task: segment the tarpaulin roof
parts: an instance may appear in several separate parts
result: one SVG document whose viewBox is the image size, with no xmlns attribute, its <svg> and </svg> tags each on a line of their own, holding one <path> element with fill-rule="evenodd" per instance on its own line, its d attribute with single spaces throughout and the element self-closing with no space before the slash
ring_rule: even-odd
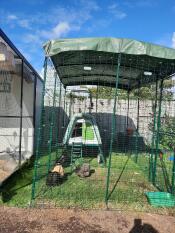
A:
<svg viewBox="0 0 175 233">
<path fill-rule="evenodd" d="M 139 41 L 129 39 L 107 38 L 81 38 L 77 39 L 61 39 L 48 41 L 44 46 L 45 54 L 50 57 L 62 82 L 65 86 L 70 85 L 83 85 L 87 84 L 94 85 L 98 84 L 100 85 L 115 86 L 117 64 L 118 62 L 118 55 L 121 54 L 121 62 L 119 80 L 119 88 L 130 89 L 137 87 L 139 85 L 144 85 L 147 83 L 153 82 L 157 79 L 169 76 L 175 72 L 175 50 L 173 49 Z"/>
</svg>

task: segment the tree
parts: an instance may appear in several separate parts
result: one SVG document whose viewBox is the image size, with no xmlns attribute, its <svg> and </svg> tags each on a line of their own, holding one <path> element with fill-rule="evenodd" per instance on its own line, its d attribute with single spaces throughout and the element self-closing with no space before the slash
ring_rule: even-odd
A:
<svg viewBox="0 0 175 233">
<path fill-rule="evenodd" d="M 164 119 L 163 117 L 161 121 L 160 134 L 160 143 L 164 149 L 167 149 L 174 150 L 175 146 L 175 117 L 171 117 L 166 114 L 165 115 Z"/>
</svg>

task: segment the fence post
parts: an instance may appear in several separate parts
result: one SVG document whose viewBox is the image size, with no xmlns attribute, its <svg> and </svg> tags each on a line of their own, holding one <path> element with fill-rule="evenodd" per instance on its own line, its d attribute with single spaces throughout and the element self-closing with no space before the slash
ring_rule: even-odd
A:
<svg viewBox="0 0 175 233">
<path fill-rule="evenodd" d="M 160 132 L 161 120 L 162 99 L 163 89 L 163 80 L 162 78 L 160 85 L 160 90 L 159 105 L 158 115 L 157 122 L 156 138 L 156 145 L 155 158 L 153 172 L 153 183 L 155 186 L 156 179 L 157 165 L 157 161 L 159 146 L 159 142 L 160 134 L 159 136 Z"/>
<path fill-rule="evenodd" d="M 56 159 L 58 159 L 58 157 L 60 146 L 59 148 L 60 143 L 60 139 L 62 139 L 62 135 L 61 133 L 62 127 L 65 127 L 65 116 L 64 116 L 66 97 L 66 91 L 65 89 L 64 98 L 64 103 L 63 108 L 61 113 L 61 105 L 62 89 L 62 85 L 60 79 L 59 81 L 59 92 L 58 109 L 58 114 L 56 119 L 55 120 L 55 125 L 57 129 L 56 130 Z M 62 119 L 63 124 L 61 124 L 61 117 Z M 58 77 L 56 73 L 55 72 L 56 77 Z M 56 107 L 57 107 L 56 103 L 55 106 Z M 57 96 L 57 91 L 56 94 Z M 57 83 L 56 84 L 57 86 Z"/>
<path fill-rule="evenodd" d="M 175 150 L 174 148 L 174 153 L 173 162 L 172 175 L 172 179 L 171 192 L 173 194 L 175 194 Z"/>
<path fill-rule="evenodd" d="M 140 84 L 138 81 L 138 85 L 137 100 L 137 120 L 136 135 L 136 140 L 135 147 L 136 151 L 135 160 L 136 164 L 138 161 L 138 143 L 139 129 L 139 117 L 140 103 L 140 95 L 139 97 L 140 93 Z"/>
<path fill-rule="evenodd" d="M 42 93 L 41 111 L 41 115 L 39 127 L 37 130 L 36 137 L 36 144 L 35 157 L 34 170 L 34 174 L 32 184 L 32 189 L 31 200 L 33 200 L 35 199 L 36 183 L 37 175 L 38 161 L 39 157 L 39 153 L 41 138 L 41 129 L 43 125 L 44 113 L 45 112 L 44 105 L 45 88 L 46 83 L 47 71 L 47 67 L 48 59 L 49 58 L 45 57 L 44 66 L 44 79 Z"/>
<path fill-rule="evenodd" d="M 20 125 L 19 140 L 19 165 L 18 163 L 19 167 L 21 166 L 22 150 L 22 132 L 23 128 L 22 130 L 23 124 L 23 97 L 24 81 L 24 62 L 25 61 L 21 60 L 21 80 L 20 95 Z"/>
<path fill-rule="evenodd" d="M 112 124 L 112 128 L 110 144 L 109 159 L 108 166 L 107 177 L 106 184 L 105 201 L 106 205 L 108 204 L 108 200 L 109 188 L 110 178 L 111 164 L 112 152 L 114 137 L 114 133 L 115 133 L 114 131 L 116 127 L 115 128 L 116 120 L 116 115 L 115 117 L 116 111 L 116 103 L 118 95 L 118 91 L 119 75 L 121 59 L 121 54 L 119 54 L 118 57 L 117 69 L 116 73 L 115 86 L 115 90 L 114 105 L 113 109 Z"/>
<path fill-rule="evenodd" d="M 156 124 L 156 120 L 157 112 L 156 114 L 157 108 L 157 97 L 158 85 L 158 81 L 156 78 L 156 92 L 154 105 L 153 108 L 154 106 L 153 113 L 154 118 L 153 121 L 152 137 L 151 149 L 151 153 L 149 167 L 149 181 L 152 181 L 153 183 L 153 160 L 154 162 L 153 158 L 154 154 L 155 150 L 154 152 L 155 136 Z"/>
<path fill-rule="evenodd" d="M 54 76 L 54 88 L 52 100 L 51 113 L 51 121 L 49 127 L 50 125 L 49 130 L 49 147 L 48 160 L 47 173 L 48 175 L 51 165 L 51 159 L 52 151 L 53 135 L 54 119 L 55 106 L 56 100 L 56 93 L 57 75 L 55 71 Z"/>
</svg>

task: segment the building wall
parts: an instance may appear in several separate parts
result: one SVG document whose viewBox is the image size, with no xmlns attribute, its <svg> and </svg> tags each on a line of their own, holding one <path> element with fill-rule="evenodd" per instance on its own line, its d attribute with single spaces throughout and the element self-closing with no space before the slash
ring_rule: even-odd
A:
<svg viewBox="0 0 175 233">
<path fill-rule="evenodd" d="M 129 112 L 127 112 L 128 104 L 127 100 L 118 100 L 116 108 L 116 124 L 117 126 L 115 132 L 116 135 L 120 133 L 126 133 L 126 126 L 128 120 L 128 124 L 127 128 L 131 128 L 136 131 L 137 125 L 137 100 L 130 100 L 129 108 Z M 96 111 L 96 100 L 92 98 L 93 106 L 91 112 L 95 117 L 100 129 L 102 135 L 105 139 L 110 139 L 112 122 L 112 116 L 113 112 L 114 100 L 108 99 L 98 99 L 97 104 L 97 114 Z M 140 100 L 139 105 L 139 134 L 143 139 L 146 144 L 150 144 L 151 142 L 152 134 L 149 128 L 149 126 L 153 119 L 153 105 L 152 101 L 148 100 Z M 74 114 L 80 112 L 89 112 L 88 108 L 90 104 L 89 100 L 83 101 L 75 99 L 70 106 L 70 100 L 68 100 L 67 105 L 67 111 L 65 110 L 66 116 L 70 117 Z M 175 116 L 175 101 L 166 102 L 162 102 L 162 118 L 166 113 L 170 116 Z"/>
<path fill-rule="evenodd" d="M 35 112 L 35 125 L 36 129 L 38 128 L 40 123 L 41 112 L 42 108 L 41 110 L 42 99 L 43 83 L 39 78 L 37 78 L 36 89 L 36 98 L 35 109 L 36 107 Z"/>
<path fill-rule="evenodd" d="M 0 41 L 0 183 L 2 182 L 17 169 L 23 163 L 32 156 L 34 147 L 34 135 L 35 119 L 37 128 L 40 120 L 41 98 L 42 88 L 43 82 L 39 78 L 39 77 L 31 66 L 20 53 L 5 35 L 1 30 Z M 36 107 L 35 104 L 35 93 L 36 95 Z M 35 82 L 37 86 L 35 90 Z M 34 81 L 37 79 L 37 82 Z"/>
<path fill-rule="evenodd" d="M 1 114 L 0 123 L 0 151 L 19 153 L 20 121 L 20 110 L 21 88 L 21 77 L 17 75 L 12 75 L 11 78 L 12 79 L 11 84 L 11 92 L 9 93 L 0 92 L 0 116 Z M 21 149 L 22 151 L 23 159 L 30 157 L 33 152 L 33 119 L 34 87 L 34 83 L 27 83 L 24 78 L 23 85 L 23 100 L 22 105 L 23 103 L 22 124 L 22 145 Z"/>
</svg>

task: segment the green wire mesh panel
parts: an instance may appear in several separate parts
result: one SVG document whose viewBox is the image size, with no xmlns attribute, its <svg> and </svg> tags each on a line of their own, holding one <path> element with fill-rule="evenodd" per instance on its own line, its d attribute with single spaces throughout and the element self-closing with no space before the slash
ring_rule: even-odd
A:
<svg viewBox="0 0 175 233">
<path fill-rule="evenodd" d="M 174 120 L 175 114 L 174 109 L 174 80 L 169 75 L 175 73 L 175 66 L 173 62 L 166 61 L 147 56 L 141 56 L 88 51 L 78 52 L 74 54 L 68 52 L 62 53 L 58 56 L 51 56 L 51 60 L 47 58 L 45 64 L 45 86 L 43 92 L 43 104 L 41 125 L 38 131 L 36 151 L 35 172 L 33 182 L 32 203 L 38 206 L 50 206 L 73 207 L 100 208 L 106 207 L 118 209 L 152 210 L 145 194 L 147 192 L 165 192 L 170 193 L 174 196 L 175 171 L 174 150 Z"/>
<path fill-rule="evenodd" d="M 159 115 L 161 117 L 157 121 L 157 128 L 154 129 L 154 134 L 158 134 L 156 138 L 155 136 L 153 141 L 154 149 L 153 147 L 154 154 L 153 182 L 156 187 L 161 191 L 168 192 L 174 194 L 175 192 L 175 169 L 175 152 L 174 142 L 175 137 L 174 133 L 175 121 L 174 90 L 174 76 L 170 79 L 166 80 L 161 84 L 162 90 L 158 93 L 159 97 L 158 102 L 159 109 L 156 105 L 155 111 L 155 115 Z"/>
<path fill-rule="evenodd" d="M 62 126 L 64 132 L 64 125 L 67 124 L 67 118 L 63 118 L 65 117 L 62 111 L 62 107 L 65 103 L 60 101 L 62 96 L 64 96 L 62 85 L 59 81 L 57 76 L 54 70 L 50 60 L 46 60 L 45 63 L 44 78 L 43 97 L 41 117 L 40 126 L 37 131 L 36 140 L 36 154 L 34 175 L 33 179 L 32 192 L 32 199 L 37 198 L 43 199 L 41 198 L 46 190 L 46 178 L 48 175 L 50 170 L 57 159 L 60 155 L 61 148 L 60 144 L 62 141 L 63 134 L 62 136 L 61 132 L 57 130 Z M 64 122 L 63 126 L 60 122 Z"/>
<path fill-rule="evenodd" d="M 45 65 L 45 90 L 43 90 L 44 97 L 41 126 L 38 132 L 37 141 L 38 139 L 38 145 L 36 153 L 35 170 L 35 175 L 33 181 L 32 203 L 37 206 L 57 206 L 68 207 L 72 206 L 87 207 L 105 207 L 104 200 L 107 171 L 104 159 L 106 150 L 102 148 L 103 146 L 102 140 L 106 138 L 102 138 L 102 134 L 109 133 L 103 129 L 103 118 L 101 119 L 102 125 L 97 124 L 98 118 L 100 121 L 100 116 L 95 117 L 96 112 L 95 99 L 88 87 L 78 86 L 64 88 L 54 71 L 49 59 Z M 54 182 L 50 180 L 50 175 L 58 161 L 64 169 L 64 176 L 54 178 Z M 84 163 L 86 167 L 90 166 L 86 175 L 81 171 L 81 167 Z M 79 116 L 81 115 L 84 117 L 78 117 L 70 128 L 69 123 L 74 116 Z M 69 139 L 64 143 L 64 137 L 67 130 L 68 130 Z M 101 109 L 103 108 L 102 99 L 101 101 Z M 92 113 L 92 118 L 88 115 Z"/>
</svg>

